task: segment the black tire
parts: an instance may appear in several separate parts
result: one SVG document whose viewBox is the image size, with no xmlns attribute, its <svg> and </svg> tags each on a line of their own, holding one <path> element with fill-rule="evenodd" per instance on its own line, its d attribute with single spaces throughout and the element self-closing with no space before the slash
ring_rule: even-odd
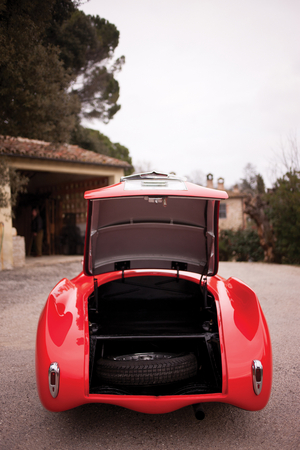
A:
<svg viewBox="0 0 300 450">
<path fill-rule="evenodd" d="M 149 353 L 140 358 L 135 355 L 125 355 L 109 359 L 100 358 L 97 362 L 97 374 L 101 381 L 110 384 L 134 386 L 147 386 L 169 384 L 190 378 L 196 375 L 197 371 L 197 360 L 194 354 L 177 354 Z M 151 355 L 151 357 L 146 358 L 147 355 Z"/>
</svg>

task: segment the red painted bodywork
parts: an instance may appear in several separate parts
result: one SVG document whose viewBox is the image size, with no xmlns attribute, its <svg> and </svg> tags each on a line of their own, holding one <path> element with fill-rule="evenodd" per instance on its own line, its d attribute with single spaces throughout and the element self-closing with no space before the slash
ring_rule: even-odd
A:
<svg viewBox="0 0 300 450">
<path fill-rule="evenodd" d="M 225 280 L 217 275 L 208 280 L 208 288 L 215 297 L 218 312 L 220 341 L 222 357 L 223 387 L 222 393 L 198 395 L 165 396 L 157 397 L 151 396 L 89 395 L 89 342 L 87 300 L 93 289 L 93 278 L 82 274 L 72 280 L 63 279 L 52 291 L 41 315 L 38 327 L 36 350 L 36 368 L 38 392 L 43 406 L 52 411 L 63 411 L 87 403 L 109 403 L 146 413 L 166 413 L 194 403 L 215 402 L 228 403 L 247 410 L 258 410 L 264 408 L 268 401 L 270 395 L 272 379 L 272 362 L 270 336 L 267 325 L 256 295 L 248 286 L 233 278 Z M 50 394 L 48 384 L 48 366 L 54 361 L 59 363 L 61 372 L 59 393 L 57 398 L 53 399 Z M 263 388 L 259 397 L 253 392 L 251 364 L 254 359 L 261 360 L 264 370 Z M 125 277 L 149 275 L 166 275 L 174 277 L 178 274 L 173 271 L 162 271 L 137 270 L 125 272 Z M 121 271 L 98 276 L 99 285 L 121 277 Z M 181 277 L 199 283 L 199 276 L 191 273 L 180 273 Z"/>
<path fill-rule="evenodd" d="M 185 182 L 187 189 L 178 191 L 163 189 L 159 189 L 159 188 L 154 191 L 149 188 L 149 190 L 143 190 L 142 195 L 152 195 L 154 194 L 158 196 L 170 196 L 179 195 L 185 197 L 198 197 L 210 199 L 211 198 L 216 198 L 216 194 L 218 199 L 226 199 L 229 197 L 225 191 L 217 191 L 213 189 L 208 188 L 193 184 L 194 183 Z M 135 195 L 141 195 L 141 191 L 124 190 L 124 183 L 120 182 L 112 186 L 109 186 L 85 192 L 85 199 L 89 200 L 102 198 L 121 197 L 129 197 Z"/>
<path fill-rule="evenodd" d="M 215 298 L 217 310 L 222 363 L 222 392 L 213 394 L 164 396 L 89 394 L 89 342 L 88 297 L 93 293 L 95 277 L 82 273 L 72 280 L 62 279 L 51 292 L 39 319 L 36 344 L 36 375 L 38 392 L 43 405 L 50 411 L 61 411 L 73 408 L 86 403 L 107 403 L 117 405 L 145 413 L 166 413 L 195 403 L 216 402 L 227 403 L 248 410 L 259 410 L 265 407 L 270 396 L 272 380 L 272 357 L 270 337 L 266 321 L 255 293 L 247 286 L 235 278 L 224 279 L 217 275 L 208 279 L 208 289 Z M 121 183 L 115 186 L 87 192 L 84 198 L 91 199 L 119 196 L 133 195 L 124 190 Z M 60 381 L 58 397 L 54 398 L 50 394 L 48 380 L 48 369 L 52 362 L 58 362 L 60 369 Z M 261 395 L 256 395 L 253 390 L 251 365 L 253 360 L 260 360 L 263 366 L 263 385 Z M 178 272 L 171 270 L 136 269 L 124 271 L 124 277 L 141 276 L 165 276 L 176 277 Z M 122 271 L 115 271 L 96 276 L 99 285 L 122 277 Z M 189 272 L 179 272 L 179 276 L 199 284 L 200 275 Z M 199 188 L 187 183 L 190 190 L 179 195 L 199 196 Z M 205 198 L 216 198 L 216 191 L 202 188 L 201 195 Z M 155 195 L 174 195 L 174 191 L 167 192 L 156 190 Z M 227 194 L 219 191 L 218 199 L 226 198 Z"/>
</svg>

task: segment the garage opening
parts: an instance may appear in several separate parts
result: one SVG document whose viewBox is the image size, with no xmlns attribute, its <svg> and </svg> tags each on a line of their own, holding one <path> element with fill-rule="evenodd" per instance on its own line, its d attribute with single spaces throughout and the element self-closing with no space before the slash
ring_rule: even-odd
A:
<svg viewBox="0 0 300 450">
<path fill-rule="evenodd" d="M 17 234 L 25 237 L 26 256 L 35 256 L 36 249 L 31 244 L 31 234 L 32 208 L 38 209 L 42 222 L 43 229 L 42 248 L 42 255 L 49 255 L 63 254 L 67 255 L 76 254 L 80 255 L 83 254 L 83 250 L 86 220 L 86 210 L 87 206 L 83 196 L 85 191 L 106 186 L 110 183 L 108 177 L 88 177 L 84 175 L 64 173 L 57 173 L 41 171 L 22 171 L 22 174 L 26 176 L 29 180 L 27 187 L 27 192 L 19 195 L 17 204 L 14 210 L 13 226 L 17 229 Z"/>
</svg>

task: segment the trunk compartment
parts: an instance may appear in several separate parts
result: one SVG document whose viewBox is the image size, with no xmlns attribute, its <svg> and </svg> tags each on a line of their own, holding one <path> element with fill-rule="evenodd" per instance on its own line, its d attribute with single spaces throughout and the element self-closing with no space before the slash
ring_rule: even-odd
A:
<svg viewBox="0 0 300 450">
<path fill-rule="evenodd" d="M 106 394 L 173 395 L 212 393 L 222 391 L 222 373 L 217 313 L 214 299 L 211 293 L 197 283 L 177 277 L 161 276 L 135 276 L 112 281 L 95 288 L 94 292 L 89 298 L 88 310 L 90 327 L 90 393 Z M 128 355 L 133 355 L 133 358 L 142 359 L 162 354 L 179 356 L 192 354 L 196 363 L 195 373 L 187 378 L 169 382 L 159 382 L 152 385 L 136 385 L 126 384 L 121 375 L 121 382 L 108 382 L 97 373 L 98 361 L 120 359 L 126 359 Z M 148 365 L 144 361 L 138 365 Z M 162 361 L 162 367 L 166 361 Z"/>
</svg>

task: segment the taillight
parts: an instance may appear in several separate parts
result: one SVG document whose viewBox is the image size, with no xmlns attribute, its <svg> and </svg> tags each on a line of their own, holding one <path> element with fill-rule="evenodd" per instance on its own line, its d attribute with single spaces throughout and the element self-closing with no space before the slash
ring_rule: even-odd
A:
<svg viewBox="0 0 300 450">
<path fill-rule="evenodd" d="M 59 385 L 60 371 L 58 363 L 55 362 L 50 365 L 48 373 L 49 387 L 50 392 L 53 398 L 56 398 L 58 394 L 59 389 Z"/>
<path fill-rule="evenodd" d="M 260 361 L 258 360 L 253 360 L 252 364 L 252 368 L 253 388 L 256 395 L 258 395 L 261 393 L 263 380 L 263 367 Z"/>
</svg>

